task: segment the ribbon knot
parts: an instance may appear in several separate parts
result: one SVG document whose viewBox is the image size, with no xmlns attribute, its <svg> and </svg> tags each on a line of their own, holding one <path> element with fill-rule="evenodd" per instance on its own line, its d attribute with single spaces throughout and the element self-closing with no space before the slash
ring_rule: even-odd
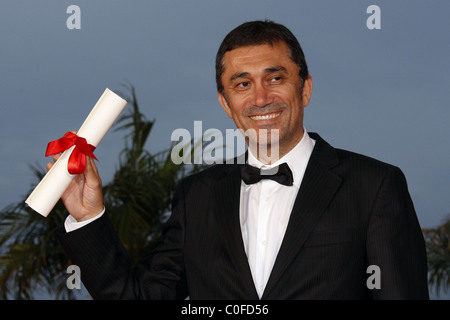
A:
<svg viewBox="0 0 450 320">
<path fill-rule="evenodd" d="M 75 146 L 69 158 L 68 165 L 68 172 L 71 174 L 79 174 L 84 172 L 86 165 L 86 155 L 98 161 L 93 152 L 96 148 L 92 145 L 87 143 L 86 139 L 81 137 L 71 132 L 67 132 L 63 137 L 57 140 L 49 142 L 47 148 L 46 153 L 46 157 L 62 152 L 68 149 L 73 146 Z"/>
</svg>

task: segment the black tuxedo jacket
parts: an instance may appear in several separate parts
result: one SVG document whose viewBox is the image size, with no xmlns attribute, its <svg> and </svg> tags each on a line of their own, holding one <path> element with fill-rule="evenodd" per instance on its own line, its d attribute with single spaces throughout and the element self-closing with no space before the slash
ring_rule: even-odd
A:
<svg viewBox="0 0 450 320">
<path fill-rule="evenodd" d="M 309 133 L 316 143 L 295 202 L 281 247 L 263 295 L 261 299 L 428 299 L 426 251 L 422 234 L 408 190 L 404 175 L 398 168 L 361 155 L 333 148 L 316 134 Z M 216 165 L 182 180 L 173 199 L 172 214 L 166 225 L 159 244 L 132 269 L 127 253 L 114 231 L 107 214 L 81 229 L 68 233 L 61 228 L 58 233 L 62 244 L 72 262 L 80 267 L 81 279 L 94 299 L 183 299 L 188 296 L 192 299 L 258 299 L 242 241 L 239 217 L 240 173 L 238 164 Z M 371 264 L 379 267 L 380 288 L 369 289 L 366 283 L 372 281 L 372 271 L 367 269 Z"/>
</svg>

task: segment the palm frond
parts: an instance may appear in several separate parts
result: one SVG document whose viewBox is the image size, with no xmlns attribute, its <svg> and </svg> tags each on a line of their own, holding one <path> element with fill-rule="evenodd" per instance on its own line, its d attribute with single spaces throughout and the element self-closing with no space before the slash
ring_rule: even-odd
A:
<svg viewBox="0 0 450 320">
<path fill-rule="evenodd" d="M 434 288 L 437 295 L 443 290 L 446 294 L 450 288 L 450 219 L 446 222 L 436 228 L 423 230 L 427 249 L 427 253 L 429 277 L 429 285 Z"/>
</svg>

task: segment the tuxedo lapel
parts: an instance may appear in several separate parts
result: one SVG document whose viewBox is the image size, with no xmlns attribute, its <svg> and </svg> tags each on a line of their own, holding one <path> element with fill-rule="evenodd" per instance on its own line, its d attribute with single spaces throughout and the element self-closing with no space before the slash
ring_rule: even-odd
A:
<svg viewBox="0 0 450 320">
<path fill-rule="evenodd" d="M 276 284 L 280 276 L 289 265 L 300 250 L 322 215 L 341 183 L 342 179 L 331 172 L 330 168 L 336 165 L 338 161 L 335 150 L 316 134 L 310 133 L 311 137 L 317 141 L 310 159 L 296 199 L 294 205 L 282 244 L 281 246 L 262 298 L 270 298 L 270 291 Z"/>
<path fill-rule="evenodd" d="M 257 293 L 254 284 L 244 247 L 240 224 L 239 208 L 240 204 L 240 193 L 241 179 L 239 169 L 239 165 L 231 165 L 226 165 L 225 175 L 217 180 L 214 187 L 214 195 L 217 207 L 215 211 L 221 232 L 230 254 L 231 262 L 242 282 L 242 287 L 245 296 L 249 299 L 258 299 Z"/>
</svg>

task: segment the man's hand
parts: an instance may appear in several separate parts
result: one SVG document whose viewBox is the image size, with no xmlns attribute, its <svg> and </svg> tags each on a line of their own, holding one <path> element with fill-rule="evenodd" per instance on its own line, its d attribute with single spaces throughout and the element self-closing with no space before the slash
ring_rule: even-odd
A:
<svg viewBox="0 0 450 320">
<path fill-rule="evenodd" d="M 86 157 L 86 168 L 84 173 L 76 175 L 65 192 L 64 193 L 61 198 L 66 208 L 73 217 L 79 222 L 92 218 L 101 213 L 104 207 L 103 204 L 102 183 L 96 166 L 92 158 Z M 60 154 L 53 156 L 53 160 L 56 161 L 60 158 Z M 53 163 L 47 163 L 47 171 L 53 166 Z"/>
</svg>

